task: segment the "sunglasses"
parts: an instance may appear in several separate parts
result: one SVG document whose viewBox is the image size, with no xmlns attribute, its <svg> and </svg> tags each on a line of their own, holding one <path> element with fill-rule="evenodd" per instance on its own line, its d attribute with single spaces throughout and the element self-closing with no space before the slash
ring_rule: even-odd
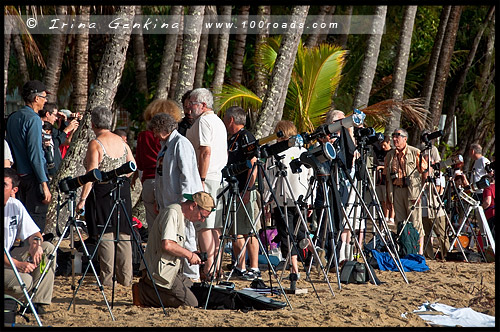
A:
<svg viewBox="0 0 500 332">
<path fill-rule="evenodd" d="M 198 209 L 200 213 L 201 219 L 202 220 L 206 220 L 210 214 L 211 213 L 201 208 L 199 207 L 201 206 L 197 206 Z M 202 211 L 208 212 L 208 214 L 206 215 L 203 214 Z"/>
<path fill-rule="evenodd" d="M 392 135 L 393 139 L 395 137 L 406 137 L 406 135 L 399 133 L 393 133 Z"/>
</svg>

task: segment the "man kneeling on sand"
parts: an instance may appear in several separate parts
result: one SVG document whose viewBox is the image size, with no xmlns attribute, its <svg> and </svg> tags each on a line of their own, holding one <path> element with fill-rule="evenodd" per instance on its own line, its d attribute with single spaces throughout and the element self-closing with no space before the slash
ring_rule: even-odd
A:
<svg viewBox="0 0 500 332">
<path fill-rule="evenodd" d="M 195 296 L 191 291 L 192 281 L 182 274 L 182 258 L 186 258 L 191 265 L 203 263 L 196 252 L 192 252 L 184 248 L 186 222 L 203 222 L 215 208 L 214 200 L 211 195 L 205 192 L 198 192 L 194 194 L 184 194 L 185 202 L 169 205 L 166 209 L 161 209 L 155 220 L 154 227 L 150 230 L 145 255 L 145 259 L 156 285 L 164 307 L 177 307 L 184 305 L 196 307 L 198 302 Z M 141 263 L 142 278 L 132 286 L 133 296 L 134 305 L 160 307 L 160 303 L 152 282 L 148 277 L 146 267 Z"/>
</svg>

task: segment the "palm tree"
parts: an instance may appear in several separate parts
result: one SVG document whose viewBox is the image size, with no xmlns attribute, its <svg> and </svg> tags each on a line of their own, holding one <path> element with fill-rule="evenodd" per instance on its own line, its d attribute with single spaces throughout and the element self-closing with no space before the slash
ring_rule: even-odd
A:
<svg viewBox="0 0 500 332">
<path fill-rule="evenodd" d="M 394 66 L 393 83 L 391 94 L 392 99 L 397 100 L 403 100 L 406 77 L 408 66 L 408 62 L 413 31 L 415 17 L 417 10 L 417 6 L 406 6 L 404 10 L 402 26 L 400 33 L 400 37 L 398 46 L 398 50 Z M 400 128 L 401 114 L 397 109 L 390 115 L 390 119 L 386 129 L 386 133 L 392 133 L 395 128 Z"/>
<path fill-rule="evenodd" d="M 127 50 L 129 45 L 135 10 L 134 6 L 120 6 L 115 14 L 125 26 L 128 22 L 128 28 L 123 28 L 120 34 L 113 34 L 107 45 L 103 55 L 101 61 L 94 86 L 89 98 L 87 109 L 90 110 L 97 106 L 103 106 L 111 109 L 122 74 L 126 59 Z M 82 162 L 86 153 L 88 142 L 95 136 L 90 129 L 90 119 L 89 112 L 85 112 L 82 120 L 78 129 L 75 133 L 73 139 L 59 170 L 51 182 L 51 191 L 56 192 L 58 184 L 60 180 L 66 177 L 86 173 Z M 48 209 L 45 233 L 54 233 L 55 227 L 56 206 L 57 200 L 53 199 L 51 202 Z"/>
<path fill-rule="evenodd" d="M 242 24 L 238 24 L 238 28 L 235 37 L 235 42 L 233 50 L 232 65 L 230 74 L 231 76 L 231 80 L 235 83 L 241 83 L 243 74 L 243 62 L 244 58 L 246 41 L 248 26 Z M 241 6 L 238 13 L 238 18 L 244 21 L 248 21 L 250 6 Z"/>
<path fill-rule="evenodd" d="M 327 30 L 325 29 L 315 29 L 311 33 L 306 40 L 305 45 L 305 47 L 310 48 L 314 47 L 318 45 L 318 38 L 320 34 L 326 34 L 329 32 L 324 30 Z M 333 6 L 327 6 L 329 5 L 325 6 L 320 6 L 318 15 L 316 15 L 316 22 L 318 26 L 321 26 L 325 21 L 325 16 L 329 14 L 330 11 Z"/>
<path fill-rule="evenodd" d="M 428 127 L 431 131 L 436 130 L 441 116 L 442 106 L 444 98 L 446 83 L 450 69 L 450 65 L 456 39 L 462 8 L 461 6 L 452 6 L 447 24 L 446 31 L 445 33 L 437 67 L 435 80 L 429 106 L 430 115 Z"/>
<path fill-rule="evenodd" d="M 290 18 L 290 22 L 296 22 L 298 27 L 296 31 L 284 35 L 277 56 L 269 82 L 269 87 L 263 100 L 260 114 L 257 123 L 257 127 L 255 135 L 258 138 L 269 135 L 274 129 L 276 123 L 281 119 L 285 102 L 285 95 L 295 60 L 296 54 L 309 8 L 309 6 L 294 6 Z"/>
<path fill-rule="evenodd" d="M 220 18 L 220 22 L 224 23 L 223 27 L 220 31 L 218 40 L 217 55 L 215 59 L 215 71 L 213 80 L 212 85 L 212 90 L 214 94 L 220 93 L 222 86 L 224 82 L 224 76 L 226 67 L 227 53 L 229 42 L 229 34 L 230 30 L 225 23 L 229 23 L 231 19 L 231 14 L 232 6 L 222 6 Z"/>
<path fill-rule="evenodd" d="M 183 34 L 181 33 L 179 34 L 168 34 L 166 35 L 161 65 L 155 97 L 157 99 L 166 99 L 168 96 L 168 92 L 171 86 L 171 80 L 173 68 L 174 60 L 176 53 L 177 48 L 171 46 L 177 44 L 178 36 Z M 170 15 L 173 19 L 172 24 L 178 23 L 180 25 L 181 18 L 183 6 L 172 6 L 170 10 Z"/>
<path fill-rule="evenodd" d="M 329 108 L 331 97 L 339 82 L 346 52 L 337 46 L 325 44 L 309 49 L 305 48 L 301 42 L 299 44 L 290 83 L 286 95 L 286 100 L 283 112 L 283 117 L 294 122 L 299 131 L 310 131 L 324 121 L 322 117 Z M 222 111 L 233 105 L 238 105 L 246 109 L 258 110 L 262 105 L 262 99 L 248 89 L 241 85 L 225 85 L 221 94 L 217 95 L 218 108 Z M 270 75 L 277 59 L 281 38 L 270 38 L 261 51 L 262 57 L 260 61 L 267 71 L 267 75 Z"/>
<path fill-rule="evenodd" d="M 75 35 L 75 41 L 74 64 L 72 67 L 73 72 L 72 79 L 73 90 L 72 92 L 73 108 L 74 112 L 84 113 L 86 109 L 88 92 L 88 72 L 89 38 L 88 30 L 86 31 Z M 79 19 L 81 23 L 88 25 L 90 18 L 90 6 L 80 6 L 78 9 Z"/>
<path fill-rule="evenodd" d="M 270 6 L 258 6 L 258 19 L 265 24 L 260 28 L 256 37 L 256 46 L 255 44 L 256 53 L 254 59 L 256 59 L 255 66 L 255 72 L 254 89 L 257 96 L 261 99 L 263 99 L 265 94 L 267 83 L 267 76 L 258 60 L 260 57 L 259 53 L 262 47 L 261 47 L 266 41 L 269 35 L 269 29 L 266 24 L 269 20 L 270 10 Z"/>
<path fill-rule="evenodd" d="M 194 80 L 197 57 L 201 33 L 205 6 L 189 6 L 188 14 L 192 19 L 186 21 L 185 32 L 183 39 L 182 52 L 181 60 L 179 70 L 179 74 L 176 86 L 174 99 L 180 104 L 182 96 L 185 92 L 192 89 Z"/>
<path fill-rule="evenodd" d="M 378 57 L 382 36 L 382 30 L 385 24 L 385 18 L 387 10 L 387 6 L 377 6 L 375 10 L 375 18 L 372 24 L 372 34 L 369 35 L 367 42 L 365 55 L 362 64 L 359 79 L 354 98 L 353 105 L 354 109 L 368 106 L 369 100 L 369 95 L 372 85 L 376 70 Z"/>
<path fill-rule="evenodd" d="M 19 64 L 19 70 L 24 83 L 30 80 L 27 64 L 25 55 L 24 51 L 24 47 L 22 43 L 21 38 L 18 34 L 13 34 L 12 36 L 12 40 Z"/>
<path fill-rule="evenodd" d="M 147 98 L 148 88 L 146 66 L 147 65 L 146 60 L 144 45 L 144 37 L 141 29 L 139 29 L 138 32 L 133 34 L 131 38 L 132 38 L 134 55 L 134 63 L 136 75 L 137 83 L 137 90 Z M 142 10 L 141 6 L 136 6 L 136 10 L 135 15 L 140 17 L 142 14 Z"/>
</svg>

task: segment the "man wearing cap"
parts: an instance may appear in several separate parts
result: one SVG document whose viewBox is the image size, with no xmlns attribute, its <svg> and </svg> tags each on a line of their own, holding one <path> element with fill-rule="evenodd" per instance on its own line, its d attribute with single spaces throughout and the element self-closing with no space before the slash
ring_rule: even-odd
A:
<svg viewBox="0 0 500 332">
<path fill-rule="evenodd" d="M 393 132 L 392 137 L 395 149 L 389 151 L 386 156 L 384 166 L 386 170 L 386 180 L 387 198 L 389 202 L 393 204 L 395 212 L 395 218 L 397 223 L 403 223 L 411 213 L 410 221 L 419 233 L 419 247 L 418 254 L 423 255 L 424 229 L 422 223 L 422 217 L 420 203 L 416 201 L 426 177 L 427 165 L 426 159 L 421 156 L 419 149 L 408 145 L 407 142 L 408 134 L 406 130 L 399 128 Z M 411 211 L 412 205 L 415 205 L 415 209 Z"/>
<path fill-rule="evenodd" d="M 194 194 L 183 194 L 187 201 L 170 205 L 166 208 L 161 209 L 149 234 L 145 258 L 148 267 L 153 277 L 164 307 L 178 307 L 182 305 L 197 307 L 199 303 L 190 289 L 193 282 L 182 273 L 182 258 L 186 258 L 191 265 L 200 265 L 202 261 L 196 252 L 189 251 L 184 247 L 186 222 L 203 222 L 215 209 L 215 204 L 211 195 L 205 192 L 198 192 Z M 160 307 L 160 302 L 149 277 L 143 262 L 141 264 L 142 276 L 138 283 L 132 286 L 134 305 Z"/>
<path fill-rule="evenodd" d="M 28 81 L 23 87 L 22 96 L 26 105 L 21 108 L 9 117 L 7 123 L 7 140 L 10 146 L 15 162 L 14 166 L 21 178 L 18 195 L 19 200 L 23 203 L 31 216 L 39 228 L 43 231 L 45 227 L 45 221 L 48 205 L 51 200 L 51 195 L 48 184 L 48 178 L 44 167 L 46 162 L 43 151 L 42 144 L 42 121 L 38 115 L 38 111 L 42 110 L 47 98 L 47 93 L 45 85 L 39 81 Z"/>
</svg>

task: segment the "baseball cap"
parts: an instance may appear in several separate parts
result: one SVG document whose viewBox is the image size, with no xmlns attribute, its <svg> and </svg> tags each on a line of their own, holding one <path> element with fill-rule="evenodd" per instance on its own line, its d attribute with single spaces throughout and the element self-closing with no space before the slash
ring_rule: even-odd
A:
<svg viewBox="0 0 500 332">
<path fill-rule="evenodd" d="M 215 211 L 215 205 L 214 200 L 210 194 L 206 192 L 201 191 L 194 194 L 182 194 L 184 195 L 182 196 L 188 200 L 193 201 L 197 203 L 197 205 L 206 210 L 211 212 Z"/>
<path fill-rule="evenodd" d="M 34 93 L 40 93 L 44 91 L 48 94 L 50 94 L 51 93 L 46 90 L 46 86 L 41 82 L 37 80 L 33 80 L 25 83 L 23 87 L 23 96 L 27 96 Z"/>
</svg>

